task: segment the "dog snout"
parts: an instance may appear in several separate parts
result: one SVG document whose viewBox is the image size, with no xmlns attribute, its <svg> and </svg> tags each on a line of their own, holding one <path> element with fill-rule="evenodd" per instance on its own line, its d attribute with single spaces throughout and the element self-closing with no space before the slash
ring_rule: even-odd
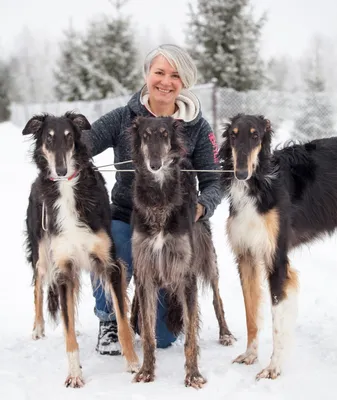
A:
<svg viewBox="0 0 337 400">
<path fill-rule="evenodd" d="M 162 166 L 161 160 L 151 160 L 150 164 L 150 168 L 154 171 L 158 171 Z"/>
<path fill-rule="evenodd" d="M 60 167 L 56 167 L 56 172 L 58 176 L 65 176 L 67 173 L 67 167 L 65 166 L 58 166 Z"/>
<path fill-rule="evenodd" d="M 248 177 L 248 169 L 237 169 L 235 172 L 235 177 L 239 180 L 246 180 Z"/>
</svg>

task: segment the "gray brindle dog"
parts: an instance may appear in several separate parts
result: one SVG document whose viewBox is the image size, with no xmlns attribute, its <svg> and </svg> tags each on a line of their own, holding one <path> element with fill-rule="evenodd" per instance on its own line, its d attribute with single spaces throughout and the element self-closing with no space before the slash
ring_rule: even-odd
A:
<svg viewBox="0 0 337 400">
<path fill-rule="evenodd" d="M 200 388 L 206 383 L 198 368 L 198 344 L 199 318 L 197 281 L 199 277 L 204 284 L 210 284 L 214 292 L 213 302 L 220 329 L 220 344 L 231 345 L 235 339 L 227 327 L 218 285 L 218 269 L 209 221 L 203 220 L 195 222 L 197 201 L 196 176 L 194 172 L 182 172 L 181 169 L 192 169 L 190 161 L 183 156 L 184 152 L 180 123 L 169 117 L 154 118 L 150 117 L 137 117 L 131 128 L 133 162 L 136 170 L 133 192 L 134 207 L 132 217 L 133 232 L 132 245 L 135 284 L 136 288 L 133 306 L 133 325 L 139 325 L 144 354 L 143 365 L 135 377 L 136 382 L 149 382 L 154 380 L 155 370 L 155 351 L 156 345 L 155 328 L 158 288 L 164 288 L 168 294 L 168 325 L 175 334 L 183 330 L 185 334 L 185 346 L 186 370 L 185 385 Z"/>
</svg>

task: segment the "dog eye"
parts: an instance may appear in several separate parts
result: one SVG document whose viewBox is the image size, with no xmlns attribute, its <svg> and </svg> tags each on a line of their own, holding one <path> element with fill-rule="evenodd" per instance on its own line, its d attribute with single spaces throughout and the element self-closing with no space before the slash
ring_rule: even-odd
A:
<svg viewBox="0 0 337 400">
<path fill-rule="evenodd" d="M 48 134 L 47 137 L 47 143 L 51 144 L 53 140 L 53 135 Z"/>
<path fill-rule="evenodd" d="M 251 137 L 255 140 L 259 139 L 258 138 L 258 134 L 254 133 L 253 133 Z"/>
<path fill-rule="evenodd" d="M 233 131 L 230 135 L 231 139 L 235 140 L 236 139 L 236 135 Z"/>
</svg>

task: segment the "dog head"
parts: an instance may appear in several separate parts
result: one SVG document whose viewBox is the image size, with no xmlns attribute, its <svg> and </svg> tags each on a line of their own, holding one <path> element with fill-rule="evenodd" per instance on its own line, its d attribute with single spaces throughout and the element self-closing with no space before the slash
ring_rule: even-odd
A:
<svg viewBox="0 0 337 400">
<path fill-rule="evenodd" d="M 181 134 L 182 127 L 181 122 L 170 117 L 137 117 L 133 122 L 131 127 L 133 160 L 138 167 L 145 166 L 148 171 L 154 175 L 159 174 L 173 164 L 177 162 L 183 154 L 184 150 Z"/>
<path fill-rule="evenodd" d="M 224 139 L 219 152 L 220 159 L 231 159 L 236 179 L 241 180 L 249 180 L 255 172 L 261 158 L 270 156 L 270 150 L 272 130 L 269 120 L 261 116 L 238 114 L 230 120 L 226 126 L 222 136 Z"/>
<path fill-rule="evenodd" d="M 87 119 L 81 114 L 76 114 L 68 111 L 64 116 L 58 117 L 46 114 L 34 116 L 28 121 L 22 132 L 23 135 L 33 134 L 35 142 L 34 154 L 33 158 L 38 168 L 42 171 L 48 174 L 51 179 L 67 178 L 76 172 L 77 165 L 76 155 L 76 151 L 80 145 L 81 130 L 90 130 L 91 126 Z"/>
</svg>

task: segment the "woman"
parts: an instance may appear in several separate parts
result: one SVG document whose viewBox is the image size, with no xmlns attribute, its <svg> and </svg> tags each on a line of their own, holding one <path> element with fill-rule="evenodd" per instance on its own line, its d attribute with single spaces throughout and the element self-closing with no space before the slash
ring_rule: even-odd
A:
<svg viewBox="0 0 337 400">
<path fill-rule="evenodd" d="M 84 139 L 91 150 L 91 155 L 95 156 L 110 147 L 114 147 L 115 162 L 131 160 L 130 143 L 127 130 L 136 116 L 170 116 L 184 121 L 184 129 L 187 155 L 191 160 L 195 169 L 202 170 L 217 169 L 216 155 L 217 151 L 215 137 L 209 124 L 202 116 L 199 102 L 196 96 L 188 89 L 196 83 L 197 72 L 194 62 L 186 51 L 177 46 L 169 44 L 160 46 L 149 53 L 145 59 L 144 72 L 145 84 L 141 90 L 133 95 L 126 106 L 118 108 L 106 114 L 93 123 L 90 131 L 84 133 Z M 132 277 L 131 236 L 130 220 L 132 209 L 132 196 L 131 187 L 134 176 L 132 172 L 121 172 L 116 174 L 116 182 L 111 192 L 112 208 L 112 234 L 115 244 L 117 256 L 124 260 L 128 268 L 128 281 Z M 96 350 L 101 354 L 115 355 L 120 353 L 117 334 L 117 326 L 112 305 L 107 299 L 101 286 L 97 286 L 92 289 L 96 302 L 94 311 L 100 321 L 98 339 Z M 200 218 L 210 218 L 221 199 L 221 194 L 217 174 L 202 172 L 198 176 L 200 194 L 196 214 L 196 221 Z M 166 326 L 165 319 L 166 313 L 165 290 L 159 292 L 156 331 L 157 347 L 166 348 L 177 339 Z M 121 165 L 125 169 L 132 166 Z"/>
</svg>

